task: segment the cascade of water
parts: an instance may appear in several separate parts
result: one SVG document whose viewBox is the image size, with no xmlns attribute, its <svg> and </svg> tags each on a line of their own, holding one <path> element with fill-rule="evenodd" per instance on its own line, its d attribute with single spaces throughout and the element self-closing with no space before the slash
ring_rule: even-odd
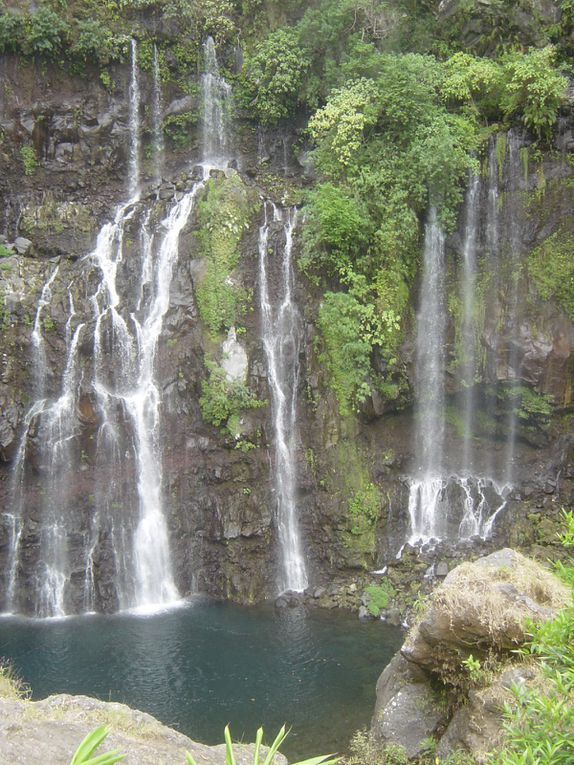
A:
<svg viewBox="0 0 574 765">
<path fill-rule="evenodd" d="M 475 403 L 474 398 L 474 387 L 476 374 L 475 299 L 477 259 L 477 249 L 480 191 L 480 176 L 472 176 L 468 190 L 466 200 L 465 233 L 463 246 L 462 293 L 462 321 L 461 334 L 462 346 L 461 350 L 462 360 L 460 371 L 461 382 L 464 389 L 463 414 L 464 437 L 463 452 L 463 471 L 469 475 L 472 471 L 472 442 L 474 426 Z"/>
<path fill-rule="evenodd" d="M 259 285 L 263 343 L 267 360 L 269 385 L 271 394 L 274 432 L 275 469 L 274 474 L 277 505 L 277 519 L 282 560 L 279 582 L 280 591 L 302 591 L 306 589 L 308 581 L 300 535 L 296 491 L 297 393 L 299 378 L 299 356 L 301 340 L 301 319 L 293 298 L 293 271 L 292 258 L 293 234 L 297 219 L 296 209 L 281 211 L 273 204 L 266 202 L 264 222 L 259 231 Z M 285 237 L 279 278 L 280 288 L 280 302 L 275 310 L 270 300 L 269 289 L 269 231 L 271 220 L 282 224 Z"/>
<path fill-rule="evenodd" d="M 507 186 L 506 204 L 507 210 L 508 243 L 510 251 L 508 260 L 509 266 L 506 314 L 507 320 L 507 363 L 509 382 L 513 388 L 520 377 L 518 343 L 513 340 L 520 332 L 518 280 L 520 269 L 521 227 L 521 218 L 519 212 L 519 195 L 521 184 L 522 164 L 520 160 L 521 137 L 510 129 L 507 139 L 507 153 L 505 175 Z M 506 449 L 505 460 L 506 470 L 505 479 L 508 484 L 512 484 L 514 466 L 517 426 L 517 406 L 511 390 L 509 390 L 508 411 L 506 422 Z"/>
<path fill-rule="evenodd" d="M 58 264 L 44 285 L 38 303 L 31 335 L 32 353 L 32 365 L 34 380 L 34 392 L 37 398 L 41 399 L 45 397 L 46 377 L 46 357 L 43 334 L 42 333 L 42 314 L 45 307 L 50 304 L 52 297 L 52 293 L 51 289 L 59 271 L 59 264 Z"/>
<path fill-rule="evenodd" d="M 204 61 L 205 71 L 201 78 L 202 84 L 203 100 L 202 141 L 205 162 L 216 166 L 225 165 L 228 159 L 231 147 L 230 132 L 231 99 L 232 95 L 231 87 L 220 74 L 214 40 L 209 36 L 204 45 Z"/>
<path fill-rule="evenodd" d="M 15 595 L 17 591 L 18 567 L 23 520 L 24 498 L 24 488 L 26 461 L 26 451 L 31 427 L 36 418 L 43 410 L 45 403 L 45 399 L 39 399 L 31 406 L 24 419 L 22 435 L 19 443 L 14 462 L 14 467 L 11 478 L 10 495 L 12 499 L 12 513 L 2 513 L 8 522 L 9 538 L 8 572 L 5 603 L 5 611 L 12 614 L 16 609 Z"/>
<path fill-rule="evenodd" d="M 154 42 L 153 51 L 153 59 L 152 63 L 153 81 L 152 106 L 152 127 L 154 142 L 154 159 L 155 179 L 157 183 L 161 182 L 163 172 L 164 156 L 164 138 L 162 122 L 163 111 L 162 100 L 161 78 L 159 56 L 157 48 Z"/>
<path fill-rule="evenodd" d="M 141 130 L 140 119 L 141 95 L 140 96 L 139 73 L 137 55 L 137 41 L 132 37 L 131 44 L 131 76 L 129 92 L 129 126 L 130 138 L 129 161 L 129 192 L 130 198 L 135 198 L 139 197 L 140 166 L 140 134 Z"/>
<path fill-rule="evenodd" d="M 415 373 L 415 384 L 417 405 L 416 420 L 416 463 L 423 477 L 411 481 L 409 499 L 410 539 L 412 543 L 441 537 L 443 533 L 443 518 L 440 512 L 440 501 L 443 485 L 441 474 L 444 436 L 444 404 L 445 400 L 444 383 L 444 355 L 446 324 L 445 301 L 445 253 L 444 236 L 438 221 L 436 210 L 432 208 L 426 225 L 419 313 L 417 315 L 417 331 Z"/>
<path fill-rule="evenodd" d="M 62 379 L 61 396 L 43 410 L 39 424 L 39 435 L 41 443 L 46 444 L 45 455 L 46 489 L 42 506 L 42 525 L 40 531 L 40 547 L 42 556 L 37 568 L 35 578 L 35 590 L 37 594 L 36 615 L 40 617 L 64 616 L 66 612 L 66 588 L 69 578 L 69 567 L 67 543 L 67 517 L 71 504 L 69 480 L 69 472 L 75 465 L 77 456 L 74 452 L 72 443 L 79 431 L 76 415 L 79 380 L 79 357 L 78 350 L 80 338 L 85 325 L 79 324 L 73 335 L 66 365 Z"/>
</svg>

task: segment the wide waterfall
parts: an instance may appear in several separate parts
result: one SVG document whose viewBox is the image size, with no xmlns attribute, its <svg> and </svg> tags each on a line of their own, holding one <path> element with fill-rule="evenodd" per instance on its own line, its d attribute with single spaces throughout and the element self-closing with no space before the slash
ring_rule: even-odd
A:
<svg viewBox="0 0 574 765">
<path fill-rule="evenodd" d="M 446 340 L 448 307 L 446 292 L 449 276 L 444 240 L 434 209 L 430 214 L 426 231 L 417 327 L 415 382 L 417 407 L 415 431 L 415 466 L 409 478 L 409 542 L 417 544 L 444 539 L 487 538 L 492 534 L 495 520 L 506 507 L 511 490 L 517 435 L 517 416 L 512 387 L 520 376 L 515 339 L 520 330 L 520 307 L 518 297 L 518 278 L 520 259 L 520 228 L 523 217 L 520 196 L 522 186 L 521 137 L 512 132 L 499 139 L 504 149 L 499 163 L 496 139 L 492 139 L 488 155 L 486 173 L 473 175 L 469 180 L 462 220 L 457 300 L 460 326 L 455 343 L 458 411 L 451 396 L 446 396 Z M 504 446 L 494 460 L 494 445 L 488 450 L 478 438 L 481 421 L 490 423 L 491 437 Z M 449 407 L 458 426 L 460 444 L 454 446 L 445 436 Z M 482 318 L 487 339 L 500 336 L 505 346 L 492 345 L 486 353 L 481 349 L 480 310 L 486 313 Z M 502 331 L 490 327 L 491 318 L 499 315 L 505 320 Z M 501 416 L 499 399 L 505 397 L 508 403 Z M 484 307 L 479 305 L 478 289 L 483 289 Z M 501 182 L 506 193 L 501 203 L 499 188 Z"/>
<path fill-rule="evenodd" d="M 61 376 L 59 392 L 49 396 L 41 314 L 50 300 L 53 283 L 59 276 L 59 266 L 51 272 L 40 297 L 32 334 L 34 389 L 37 399 L 27 413 L 13 472 L 10 565 L 5 610 L 11 612 L 22 610 L 40 617 L 57 617 L 76 610 L 90 611 L 97 608 L 98 597 L 95 570 L 96 552 L 104 545 L 113 556 L 115 597 L 118 608 L 152 610 L 170 605 L 180 599 L 173 574 L 163 495 L 161 421 L 161 392 L 156 379 L 156 354 L 165 316 L 169 308 L 171 275 L 178 257 L 178 238 L 190 215 L 203 181 L 199 181 L 171 207 L 155 230 L 150 229 L 151 209 L 142 210 L 140 169 L 141 105 L 137 43 L 132 39 L 128 110 L 129 118 L 128 201 L 119 205 L 112 220 L 100 229 L 94 251 L 81 261 L 69 287 L 69 313 L 66 325 L 66 364 Z M 78 500 L 72 487 L 86 459 L 94 460 L 95 484 L 91 512 L 80 529 L 72 527 L 69 520 Z M 26 510 L 26 485 L 32 469 L 26 460 L 32 444 L 43 479 L 43 489 L 37 502 L 39 517 L 33 520 Z M 32 562 L 23 559 L 20 541 L 25 523 L 38 524 L 39 558 Z M 80 321 L 75 309 L 72 286 L 86 279 L 84 289 L 93 315 Z M 82 440 L 82 423 L 86 418 L 97 424 L 96 442 L 89 456 Z M 139 258 L 126 259 L 126 228 L 139 229 Z M 160 124 L 161 97 L 158 76 L 154 77 L 154 127 Z M 92 363 L 87 366 L 81 350 L 93 346 Z M 20 587 L 20 578 L 27 580 L 25 588 Z M 71 535 L 77 540 L 72 548 Z"/>
<path fill-rule="evenodd" d="M 259 231 L 259 288 L 263 343 L 267 360 L 269 388 L 271 393 L 274 434 L 274 477 L 281 561 L 279 580 L 279 592 L 306 590 L 308 581 L 300 534 L 296 492 L 297 396 L 300 370 L 299 361 L 301 342 L 301 319 L 293 297 L 293 265 L 292 260 L 293 234 L 297 219 L 296 209 L 281 210 L 271 203 L 265 203 L 264 222 Z M 272 224 L 281 226 L 283 233 L 283 246 L 270 257 L 269 234 Z M 271 268 L 279 285 L 273 303 L 270 294 Z"/>
</svg>

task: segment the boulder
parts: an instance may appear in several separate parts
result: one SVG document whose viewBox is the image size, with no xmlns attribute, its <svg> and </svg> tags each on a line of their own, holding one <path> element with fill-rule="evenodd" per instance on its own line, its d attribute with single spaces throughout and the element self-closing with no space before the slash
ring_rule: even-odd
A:
<svg viewBox="0 0 574 765">
<path fill-rule="evenodd" d="M 524 665 L 511 666 L 512 650 L 527 640 L 527 622 L 549 619 L 570 602 L 570 592 L 555 576 L 538 564 L 511 549 L 504 549 L 471 563 L 463 563 L 451 571 L 430 597 L 428 606 L 420 621 L 412 627 L 403 647 L 383 672 L 378 681 L 376 706 L 371 725 L 371 736 L 374 743 L 383 746 L 393 744 L 403 746 L 409 759 L 417 757 L 423 750 L 429 736 L 440 739 L 437 753 L 441 761 L 457 750 L 469 751 L 479 764 L 502 740 L 502 705 L 511 699 L 511 685 L 536 682 L 538 678 L 536 671 Z M 471 654 L 476 659 L 494 652 L 501 656 L 508 651 L 508 663 L 487 687 L 473 687 L 461 662 Z M 468 691 L 468 702 L 461 705 L 461 699 Z"/>
<path fill-rule="evenodd" d="M 98 753 L 118 749 L 127 755 L 123 762 L 127 765 L 184 765 L 186 751 L 190 752 L 199 765 L 225 765 L 225 745 L 212 747 L 194 742 L 184 735 L 165 726 L 149 715 L 119 703 L 105 702 L 83 696 L 57 695 L 38 702 L 0 697 L 0 761 L 14 765 L 28 765 L 32 762 L 44 762 L 53 765 L 67 765 L 77 747 L 88 732 L 102 725 L 108 725 L 110 733 Z M 234 745 L 237 765 L 249 765 L 253 760 L 253 746 Z M 273 765 L 286 765 L 287 761 L 282 755 L 277 755 Z"/>
<path fill-rule="evenodd" d="M 24 237 L 17 237 L 14 242 L 14 247 L 16 251 L 19 255 L 25 255 L 29 252 L 32 247 L 33 242 Z"/>
<path fill-rule="evenodd" d="M 445 721 L 446 710 L 439 702 L 430 684 L 426 673 L 397 654 L 382 673 L 377 684 L 377 701 L 371 725 L 371 733 L 374 741 L 381 745 L 395 744 L 404 747 L 408 758 L 414 758 L 423 751 L 425 742 Z"/>
<path fill-rule="evenodd" d="M 429 606 L 420 624 L 411 631 L 402 650 L 403 657 L 430 671 L 442 673 L 450 657 L 457 666 L 462 658 L 472 652 L 475 656 L 492 650 L 511 650 L 526 641 L 526 621 L 539 621 L 548 619 L 569 602 L 569 591 L 556 577 L 538 564 L 511 549 L 504 549 L 471 563 L 463 563 L 448 574 L 432 595 Z"/>
<path fill-rule="evenodd" d="M 536 682 L 539 678 L 539 673 L 535 667 L 524 666 L 509 668 L 496 678 L 492 684 L 486 688 L 470 691 L 468 701 L 455 712 L 437 748 L 437 755 L 440 761 L 461 750 L 471 752 L 478 765 L 487 762 L 488 754 L 503 744 L 503 730 L 501 724 L 501 711 L 504 704 L 512 701 L 512 689 L 514 685 L 522 686 Z"/>
</svg>

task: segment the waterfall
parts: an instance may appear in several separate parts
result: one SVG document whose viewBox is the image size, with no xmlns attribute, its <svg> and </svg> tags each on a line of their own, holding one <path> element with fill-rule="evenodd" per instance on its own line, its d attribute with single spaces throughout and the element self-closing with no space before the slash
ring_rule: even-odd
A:
<svg viewBox="0 0 574 765">
<path fill-rule="evenodd" d="M 129 184 L 129 192 L 130 198 L 134 198 L 139 197 L 140 165 L 140 135 L 141 131 L 140 116 L 141 101 L 138 64 L 137 55 L 137 41 L 132 37 L 131 44 L 131 75 L 129 91 L 129 129 L 130 137 L 129 160 L 129 172 L 128 176 Z"/>
<path fill-rule="evenodd" d="M 165 145 L 162 120 L 163 112 L 160 67 L 158 49 L 154 42 L 153 51 L 152 69 L 153 77 L 152 108 L 152 122 L 154 159 L 155 179 L 158 184 L 161 182 L 163 170 Z"/>
<path fill-rule="evenodd" d="M 426 230 L 415 361 L 417 417 L 415 428 L 415 471 L 409 481 L 410 542 L 414 544 L 447 537 L 454 538 L 491 537 L 496 520 L 506 507 L 512 485 L 517 433 L 517 408 L 513 389 L 520 377 L 519 345 L 516 340 L 521 330 L 518 282 L 521 258 L 521 230 L 523 223 L 521 137 L 510 130 L 502 163 L 497 158 L 496 139 L 491 140 L 488 156 L 488 170 L 484 182 L 479 175 L 470 177 L 464 209 L 459 287 L 461 315 L 458 351 L 460 362 L 458 378 L 461 389 L 461 450 L 446 449 L 444 423 L 446 404 L 444 385 L 446 359 L 444 355 L 446 325 L 444 243 L 436 222 L 436 213 L 431 210 Z M 488 423 L 498 423 L 504 431 L 495 435 L 505 444 L 496 464 L 492 450 L 486 456 L 474 439 L 479 410 Z M 485 295 L 487 359 L 477 358 L 478 274 L 488 288 Z M 488 394 L 486 406 L 479 409 L 477 381 L 481 378 L 495 387 L 495 394 Z M 506 415 L 500 419 L 497 400 L 503 395 L 507 400 Z M 502 183 L 505 194 L 501 196 L 498 188 Z"/>
<path fill-rule="evenodd" d="M 507 138 L 507 168 L 505 174 L 507 185 L 506 205 L 507 209 L 507 235 L 509 250 L 508 264 L 509 262 L 507 304 L 506 308 L 507 360 L 509 389 L 508 410 L 506 421 L 506 451 L 505 458 L 507 483 L 511 483 L 513 478 L 517 425 L 517 408 L 513 392 L 516 382 L 520 380 L 520 361 L 518 355 L 518 345 L 512 340 L 520 333 L 520 322 L 518 298 L 518 281 L 520 268 L 521 218 L 519 211 L 519 194 L 521 187 L 520 179 L 522 172 L 520 157 L 521 137 L 510 129 Z"/>
<path fill-rule="evenodd" d="M 277 522 L 281 552 L 280 591 L 305 591 L 308 581 L 300 534 L 296 491 L 297 393 L 300 372 L 299 359 L 301 343 L 301 318 L 293 299 L 293 267 L 292 260 L 293 234 L 297 220 L 296 209 L 280 211 L 273 203 L 265 203 L 264 222 L 259 231 L 259 287 L 263 344 L 267 361 L 269 388 L 271 393 L 274 437 L 274 477 L 277 508 Z M 271 264 L 269 252 L 269 231 L 272 221 L 283 226 L 284 243 L 280 252 L 281 262 Z M 270 270 L 274 266 L 279 287 L 279 294 L 274 307 L 270 297 Z"/>
<path fill-rule="evenodd" d="M 444 442 L 445 407 L 444 375 L 446 326 L 445 249 L 444 236 L 438 221 L 436 209 L 432 208 L 425 229 L 422 281 L 420 291 L 420 307 L 417 316 L 417 331 L 415 367 L 416 419 L 416 461 L 421 477 L 416 477 L 411 483 L 408 507 L 411 524 L 410 542 L 414 543 L 440 537 L 444 534 L 443 516 L 440 511 L 441 497 L 443 489 L 442 468 L 442 458 Z"/>
<path fill-rule="evenodd" d="M 204 161 L 215 166 L 224 166 L 229 158 L 231 143 L 229 128 L 231 111 L 231 87 L 220 74 L 215 45 L 213 38 L 208 37 L 203 47 L 205 70 L 201 78 L 203 95 L 202 138 Z"/>
<path fill-rule="evenodd" d="M 38 303 L 31 335 L 31 340 L 33 352 L 32 364 L 34 379 L 34 392 L 37 398 L 43 398 L 45 394 L 47 368 L 46 370 L 46 357 L 43 334 L 42 333 L 42 314 L 45 307 L 49 305 L 52 299 L 52 293 L 51 288 L 59 272 L 59 266 L 58 264 L 44 285 Z"/>
<path fill-rule="evenodd" d="M 10 549 L 5 611 L 18 612 L 23 599 L 21 583 L 37 617 L 59 617 L 73 610 L 93 611 L 97 604 L 95 562 L 104 544 L 115 559 L 114 585 L 119 609 L 151 610 L 171 605 L 181 599 L 174 580 L 163 498 L 161 432 L 161 392 L 156 379 L 156 351 L 170 301 L 170 284 L 179 249 L 179 237 L 190 216 L 203 181 L 199 181 L 170 208 L 154 234 L 150 228 L 152 209 L 142 210 L 139 198 L 140 176 L 140 95 L 136 42 L 132 41 L 131 79 L 129 88 L 130 142 L 128 173 L 129 201 L 119 205 L 112 220 L 101 227 L 94 251 L 78 263 L 87 276 L 84 290 L 94 316 L 78 323 L 71 282 L 69 289 L 69 313 L 65 328 L 67 357 L 57 396 L 46 397 L 46 358 L 42 328 L 42 314 L 50 300 L 58 268 L 51 273 L 41 293 L 31 338 L 37 399 L 25 417 L 12 478 L 13 513 L 3 515 L 9 536 Z M 32 441 L 43 483 L 37 502 L 39 519 L 29 520 L 24 500 L 28 475 L 27 454 Z M 92 458 L 82 447 L 82 396 L 87 393 L 94 406 L 92 421 L 98 427 Z M 92 508 L 80 513 L 77 502 L 82 463 L 92 460 L 95 480 Z M 38 554 L 36 561 L 24 560 L 20 542 L 28 522 L 37 524 Z M 126 227 L 139 227 L 140 256 L 136 288 L 127 281 L 139 263 L 132 253 L 127 259 Z M 81 349 L 93 345 L 93 364 L 85 366 Z"/>
<path fill-rule="evenodd" d="M 463 247 L 463 262 L 461 291 L 462 295 L 462 319 L 461 336 L 462 346 L 460 350 L 462 357 L 460 377 L 464 392 L 463 409 L 464 442 L 463 447 L 463 469 L 466 474 L 472 473 L 472 441 L 474 429 L 475 399 L 474 390 L 476 374 L 476 363 L 475 300 L 477 261 L 477 249 L 480 193 L 481 185 L 479 176 L 472 176 L 466 198 L 465 233 Z"/>
</svg>

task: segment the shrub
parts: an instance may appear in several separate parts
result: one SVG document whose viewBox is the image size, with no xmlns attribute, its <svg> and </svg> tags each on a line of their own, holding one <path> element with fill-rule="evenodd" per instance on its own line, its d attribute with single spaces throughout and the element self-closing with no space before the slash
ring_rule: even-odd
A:
<svg viewBox="0 0 574 765">
<path fill-rule="evenodd" d="M 20 51 L 22 47 L 24 39 L 25 17 L 15 13 L 5 12 L 0 15 L 0 53 L 12 53 Z"/>
<path fill-rule="evenodd" d="M 299 102 L 303 79 L 309 64 L 299 44 L 296 30 L 289 28 L 274 31 L 256 47 L 255 53 L 246 65 L 244 73 L 242 100 L 256 118 L 263 124 L 274 124 L 291 115 Z"/>
<path fill-rule="evenodd" d="M 504 60 L 504 69 L 505 85 L 501 99 L 501 107 L 506 117 L 519 115 L 524 125 L 539 136 L 548 134 L 557 119 L 558 111 L 566 98 L 567 81 L 555 68 L 556 51 L 552 45 L 539 50 L 533 48 L 528 54 L 516 53 L 509 54 Z"/>
<path fill-rule="evenodd" d="M 233 435 L 238 435 L 239 417 L 242 411 L 250 409 L 256 409 L 265 406 L 266 402 L 258 399 L 242 381 L 232 381 L 228 379 L 225 371 L 216 363 L 207 361 L 206 365 L 209 372 L 209 378 L 202 383 L 202 394 L 199 401 L 202 416 L 205 421 L 217 427 L 225 425 L 230 432 L 235 431 Z"/>
<path fill-rule="evenodd" d="M 22 146 L 20 150 L 20 154 L 24 169 L 24 173 L 27 177 L 33 175 L 38 165 L 36 154 L 34 148 L 30 146 Z"/>
<path fill-rule="evenodd" d="M 303 231 L 304 243 L 304 254 L 300 261 L 300 265 L 303 271 L 320 271 L 324 274 L 336 275 L 343 266 L 351 264 L 367 244 L 372 225 L 363 206 L 344 189 L 325 182 L 309 194 L 306 207 L 306 224 Z"/>
<path fill-rule="evenodd" d="M 327 368 L 330 388 L 335 392 L 341 416 L 345 416 L 356 412 L 359 406 L 370 395 L 371 389 L 368 380 L 371 367 L 370 361 L 372 348 L 371 342 L 364 337 L 363 324 L 365 317 L 365 308 L 351 294 L 339 292 L 327 292 L 321 305 L 318 318 L 318 325 L 322 336 L 325 349 L 320 358 Z"/>
<path fill-rule="evenodd" d="M 348 512 L 352 522 L 351 533 L 359 535 L 369 531 L 375 526 L 380 514 L 381 501 L 380 492 L 377 486 L 372 483 L 368 483 L 365 487 L 356 492 L 350 499 L 348 503 Z"/>
<path fill-rule="evenodd" d="M 75 42 L 70 46 L 70 54 L 84 64 L 97 62 L 104 67 L 112 61 L 121 57 L 122 40 L 116 39 L 110 29 L 103 26 L 101 22 L 91 19 L 78 22 L 78 36 Z"/>
<path fill-rule="evenodd" d="M 370 585 L 364 590 L 368 600 L 367 608 L 370 614 L 377 618 L 380 614 L 381 610 L 388 608 L 391 598 L 395 596 L 396 592 L 393 586 L 388 580 L 384 580 L 380 585 Z"/>
<path fill-rule="evenodd" d="M 574 604 L 571 600 L 570 606 L 565 609 L 554 619 L 531 626 L 532 640 L 526 652 L 539 663 L 545 682 L 537 687 L 514 686 L 514 703 L 505 707 L 506 725 L 506 743 L 502 750 L 492 754 L 489 761 L 493 765 L 570 765 L 574 760 L 574 640 Z M 566 548 L 574 547 L 574 516 L 570 513 L 564 513 L 565 526 L 562 542 Z M 570 586 L 574 584 L 574 567 L 561 565 L 558 569 Z"/>
<path fill-rule="evenodd" d="M 67 23 L 56 13 L 48 7 L 41 6 L 26 19 L 24 47 L 26 53 L 55 59 L 61 52 L 70 35 L 70 29 Z"/>
</svg>

